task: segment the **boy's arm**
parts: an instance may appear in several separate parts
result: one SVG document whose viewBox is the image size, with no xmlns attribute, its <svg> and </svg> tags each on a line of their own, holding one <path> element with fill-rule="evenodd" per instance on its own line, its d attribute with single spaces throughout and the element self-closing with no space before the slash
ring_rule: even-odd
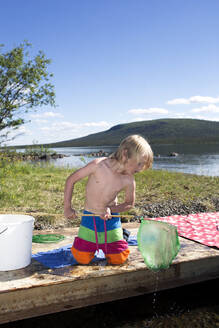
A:
<svg viewBox="0 0 219 328">
<path fill-rule="evenodd" d="M 86 166 L 78 170 L 72 174 L 68 177 L 65 184 L 64 195 L 64 213 L 65 217 L 70 218 L 74 218 L 76 217 L 76 213 L 74 209 L 72 209 L 71 204 L 72 196 L 74 188 L 75 183 L 79 181 L 88 176 L 94 172 L 97 166 L 97 160 L 94 160 L 86 165 Z"/>
<path fill-rule="evenodd" d="M 116 205 L 110 206 L 111 213 L 112 212 L 122 212 L 127 211 L 134 207 L 135 199 L 135 194 L 136 186 L 134 178 L 125 188 L 125 198 L 124 202 L 118 205 Z"/>
</svg>

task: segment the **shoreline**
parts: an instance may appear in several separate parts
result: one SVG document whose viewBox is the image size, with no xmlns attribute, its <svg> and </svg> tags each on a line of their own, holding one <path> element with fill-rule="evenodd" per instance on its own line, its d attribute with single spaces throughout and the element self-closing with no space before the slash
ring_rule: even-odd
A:
<svg viewBox="0 0 219 328">
<path fill-rule="evenodd" d="M 35 219 L 35 230 L 65 227 L 78 227 L 80 223 L 80 216 L 74 220 L 69 220 L 64 217 L 63 208 L 63 192 L 66 179 L 74 170 L 70 168 L 58 168 L 51 165 L 41 166 L 17 161 L 9 161 L 4 159 L 0 161 L 1 168 L 0 172 L 1 186 L 0 209 L 0 213 L 23 214 L 32 215 Z M 214 212 L 219 212 L 219 177 L 211 177 L 160 170 L 148 170 L 135 175 L 136 184 L 136 197 L 135 206 L 131 211 L 120 214 L 134 215 L 130 220 L 131 222 L 139 220 L 139 216 L 150 217 L 160 217 L 174 215 L 187 215 L 191 213 Z M 72 204 L 77 213 L 81 213 L 84 207 L 85 188 L 87 179 L 84 179 L 75 185 L 75 192 L 73 197 Z M 125 194 L 121 191 L 117 201 L 122 202 Z M 128 219 L 122 219 L 123 223 L 129 221 Z"/>
<path fill-rule="evenodd" d="M 151 218 L 163 217 L 167 216 L 176 215 L 187 215 L 192 214 L 209 212 L 209 210 L 202 200 L 197 200 L 190 203 L 186 204 L 179 200 L 171 200 L 164 202 L 158 202 L 142 205 L 135 205 L 135 211 L 139 213 L 139 215 L 133 215 L 133 218 L 129 218 L 124 216 L 121 220 L 122 223 L 135 222 L 140 222 L 139 216 Z M 64 218 L 53 223 L 51 221 L 49 222 L 43 219 L 43 214 L 37 215 L 39 214 L 35 213 L 35 219 L 34 230 L 46 230 L 73 227 L 71 228 L 79 227 L 80 223 L 80 216 L 73 220 L 69 220 L 64 217 L 64 214 L 56 214 Z M 212 201 L 216 207 L 211 212 L 219 212 L 219 197 L 217 198 L 213 198 Z M 28 214 L 34 217 L 34 213 L 26 213 Z"/>
</svg>

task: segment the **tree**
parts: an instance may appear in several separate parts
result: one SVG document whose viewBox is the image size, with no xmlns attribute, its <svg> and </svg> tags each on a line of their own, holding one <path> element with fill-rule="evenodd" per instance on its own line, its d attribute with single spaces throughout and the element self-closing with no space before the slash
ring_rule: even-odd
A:
<svg viewBox="0 0 219 328">
<path fill-rule="evenodd" d="M 4 141 L 9 140 L 8 136 L 11 131 L 18 128 L 26 122 L 24 118 L 25 114 L 34 108 L 44 105 L 48 105 L 55 106 L 55 97 L 54 86 L 48 80 L 54 75 L 47 71 L 48 66 L 52 60 L 46 58 L 45 54 L 41 50 L 32 60 L 30 57 L 29 51 L 31 44 L 25 41 L 10 51 L 2 53 L 2 49 L 5 45 L 0 45 L 0 144 Z"/>
</svg>

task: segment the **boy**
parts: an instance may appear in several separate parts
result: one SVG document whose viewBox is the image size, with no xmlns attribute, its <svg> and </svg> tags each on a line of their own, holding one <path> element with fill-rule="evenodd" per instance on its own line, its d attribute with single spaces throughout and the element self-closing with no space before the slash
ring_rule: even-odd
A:
<svg viewBox="0 0 219 328">
<path fill-rule="evenodd" d="M 130 209 L 134 206 L 135 198 L 135 185 L 134 174 L 143 170 L 151 167 L 153 160 L 153 153 L 150 146 L 144 138 L 138 135 L 131 135 L 124 139 L 115 153 L 107 157 L 98 158 L 94 160 L 68 177 L 66 181 L 64 196 L 64 213 L 67 218 L 71 219 L 77 216 L 75 210 L 71 208 L 71 202 L 74 184 L 83 178 L 88 177 L 86 189 L 85 209 L 84 213 L 91 216 L 82 216 L 82 219 L 78 235 L 75 240 L 71 250 L 73 255 L 78 262 L 82 264 L 88 264 L 94 257 L 95 251 L 101 249 L 103 250 L 107 259 L 109 264 L 121 264 L 125 262 L 129 254 L 128 244 L 123 238 L 120 217 L 110 217 L 119 212 L 123 212 Z M 123 203 L 117 204 L 117 195 L 121 190 L 125 190 L 125 198 Z"/>
</svg>

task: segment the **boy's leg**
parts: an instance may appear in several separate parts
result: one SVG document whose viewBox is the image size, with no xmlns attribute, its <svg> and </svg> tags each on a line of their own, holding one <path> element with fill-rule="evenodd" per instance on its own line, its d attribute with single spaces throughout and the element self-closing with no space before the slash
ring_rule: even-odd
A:
<svg viewBox="0 0 219 328">
<path fill-rule="evenodd" d="M 78 237 L 75 237 L 73 245 L 71 249 L 71 251 L 76 261 L 80 264 L 89 264 L 92 260 L 96 251 L 96 243 L 88 241 L 89 239 L 86 237 L 91 237 L 93 234 L 95 239 L 95 232 L 92 232 L 92 229 L 90 229 L 85 226 L 84 225 L 84 220 L 88 225 L 88 223 L 93 222 L 92 216 L 90 217 L 83 217 L 82 215 L 82 221 L 80 226 L 79 231 Z"/>
<path fill-rule="evenodd" d="M 106 259 L 107 257 L 108 264 L 123 264 L 127 259 L 129 255 L 130 251 L 128 248 L 127 249 L 119 253 L 115 254 L 106 254 Z"/>
<path fill-rule="evenodd" d="M 94 257 L 95 252 L 80 251 L 74 248 L 74 246 L 72 246 L 71 251 L 76 261 L 80 264 L 89 264 L 92 260 Z"/>
</svg>

